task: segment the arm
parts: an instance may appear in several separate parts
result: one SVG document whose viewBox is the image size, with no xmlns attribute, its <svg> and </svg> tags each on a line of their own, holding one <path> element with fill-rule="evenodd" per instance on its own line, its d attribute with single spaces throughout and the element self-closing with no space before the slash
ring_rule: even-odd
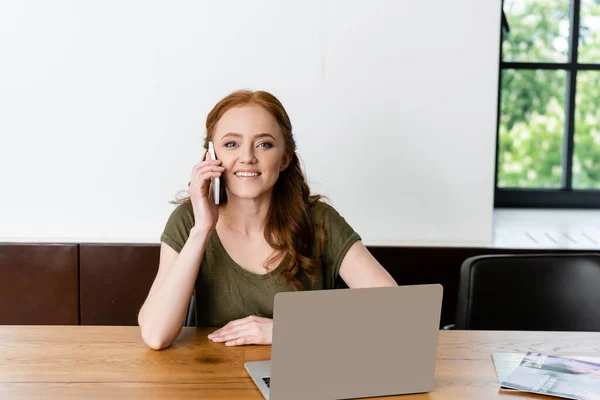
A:
<svg viewBox="0 0 600 400">
<path fill-rule="evenodd" d="M 183 222 L 184 226 L 179 228 L 179 235 L 183 246 L 179 254 L 173 249 L 162 241 L 158 273 L 138 316 L 138 322 L 144 342 L 153 349 L 158 350 L 169 346 L 180 333 L 200 266 L 210 235 L 215 227 L 218 219 L 218 208 L 213 199 L 210 186 L 211 178 L 219 178 L 224 170 L 219 160 L 213 160 L 207 153 L 207 158 L 193 167 L 189 190 L 192 218 L 185 216 L 189 209 L 178 207 L 169 219 L 167 226 L 173 226 L 177 232 L 177 226 Z M 189 232 L 182 235 L 181 231 Z"/>
<path fill-rule="evenodd" d="M 169 346 L 176 337 L 180 334 L 195 282 L 206 246 L 209 235 L 208 231 L 192 228 L 190 235 L 184 246 L 179 254 L 165 243 L 161 243 L 159 270 L 150 290 L 148 296 L 141 309 L 138 316 L 138 323 L 140 327 L 143 341 L 154 350 L 159 350 Z"/>
<path fill-rule="evenodd" d="M 341 263 L 339 274 L 349 288 L 392 286 L 397 286 L 397 284 L 391 276 L 371 254 L 361 241 L 358 241 L 351 246 Z"/>
</svg>

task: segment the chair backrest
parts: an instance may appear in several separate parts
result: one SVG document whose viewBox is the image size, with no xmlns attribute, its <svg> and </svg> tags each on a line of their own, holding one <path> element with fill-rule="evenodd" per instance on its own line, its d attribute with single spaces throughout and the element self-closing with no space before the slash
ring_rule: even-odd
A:
<svg viewBox="0 0 600 400">
<path fill-rule="evenodd" d="M 465 260 L 460 270 L 459 294 L 456 317 L 456 329 L 493 330 L 600 331 L 600 254 L 530 254 L 528 255 L 496 255 L 471 257 Z"/>
<path fill-rule="evenodd" d="M 188 309 L 185 320 L 184 321 L 184 327 L 195 327 L 197 323 L 196 308 L 196 301 L 195 294 L 192 294 L 188 308 Z"/>
</svg>

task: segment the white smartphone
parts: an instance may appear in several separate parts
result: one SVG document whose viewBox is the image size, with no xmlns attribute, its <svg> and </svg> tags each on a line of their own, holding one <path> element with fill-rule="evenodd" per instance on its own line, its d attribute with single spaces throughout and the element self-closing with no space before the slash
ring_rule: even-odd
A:
<svg viewBox="0 0 600 400">
<path fill-rule="evenodd" d="M 219 204 L 220 186 L 220 178 L 211 178 L 211 181 L 213 190 L 214 200 L 215 204 Z M 211 140 L 208 144 L 208 151 L 210 154 L 212 159 L 215 160 L 217 159 L 215 154 L 213 142 Z"/>
</svg>

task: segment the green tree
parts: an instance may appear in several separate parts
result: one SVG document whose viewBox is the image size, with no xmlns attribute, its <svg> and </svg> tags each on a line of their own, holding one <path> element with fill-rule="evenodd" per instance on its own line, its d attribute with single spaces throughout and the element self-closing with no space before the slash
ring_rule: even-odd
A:
<svg viewBox="0 0 600 400">
<path fill-rule="evenodd" d="M 498 187 L 540 188 L 560 188 L 562 169 L 561 165 L 565 122 L 565 102 L 567 75 L 565 70 L 503 70 L 501 81 L 501 110 L 499 132 Z M 505 33 L 502 51 L 503 61 L 536 62 L 567 62 L 569 37 L 569 0 L 505 0 L 504 8 L 510 27 L 510 33 Z M 576 129 L 573 171 L 575 188 L 600 188 L 600 73 L 596 71 L 583 71 L 578 74 L 576 109 Z M 580 60 L 600 62 L 600 0 L 583 0 L 581 11 Z"/>
</svg>

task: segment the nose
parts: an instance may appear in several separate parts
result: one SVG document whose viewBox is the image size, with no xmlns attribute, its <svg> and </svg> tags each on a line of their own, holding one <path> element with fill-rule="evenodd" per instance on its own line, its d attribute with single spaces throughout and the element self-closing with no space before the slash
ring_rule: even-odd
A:
<svg viewBox="0 0 600 400">
<path fill-rule="evenodd" d="M 244 149 L 240 158 L 240 161 L 245 164 L 249 164 L 254 163 L 257 161 L 255 155 L 253 146 L 246 146 L 246 148 Z"/>
</svg>

